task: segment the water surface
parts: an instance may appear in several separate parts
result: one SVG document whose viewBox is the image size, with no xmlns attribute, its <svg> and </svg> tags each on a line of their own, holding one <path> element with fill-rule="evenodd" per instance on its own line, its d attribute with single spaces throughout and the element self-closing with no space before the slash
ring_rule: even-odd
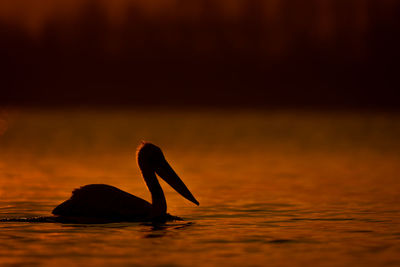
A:
<svg viewBox="0 0 400 267">
<path fill-rule="evenodd" d="M 21 264 L 52 266 L 56 264 L 105 266 L 114 265 L 156 266 L 267 266 L 398 266 L 400 262 L 400 141 L 400 115 L 387 113 L 278 111 L 187 111 L 109 110 L 105 111 L 85 110 L 2 110 L 0 116 L 0 217 L 47 216 L 58 203 L 69 197 L 72 190 L 82 185 L 93 183 L 111 184 L 145 199 L 151 199 L 135 162 L 135 148 L 142 139 L 154 142 L 161 147 L 172 166 L 200 202 L 199 208 L 182 198 L 163 182 L 170 213 L 186 220 L 162 224 L 120 223 L 93 225 L 45 223 L 0 223 L 0 264 L 12 266 Z"/>
</svg>

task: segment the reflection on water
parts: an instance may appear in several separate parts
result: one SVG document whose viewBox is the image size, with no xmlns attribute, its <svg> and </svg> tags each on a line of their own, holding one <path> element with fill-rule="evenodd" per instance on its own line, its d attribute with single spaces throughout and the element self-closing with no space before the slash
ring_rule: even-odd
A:
<svg viewBox="0 0 400 267">
<path fill-rule="evenodd" d="M 174 265 L 195 266 L 204 265 L 263 266 L 268 265 L 291 266 L 345 266 L 398 266 L 400 262 L 400 182 L 398 178 L 400 171 L 400 117 L 396 114 L 382 114 L 287 112 L 242 112 L 106 111 L 13 111 L 1 117 L 7 124 L 6 130 L 0 138 L 0 217 L 47 216 L 56 205 L 70 196 L 72 189 L 91 182 L 111 184 L 145 199 L 149 199 L 149 195 L 134 161 L 135 149 L 142 138 L 160 145 L 171 164 L 202 205 L 197 207 L 185 200 L 164 183 L 169 213 L 182 217 L 186 220 L 164 224 L 138 223 L 117 223 L 96 225 L 16 222 L 0 223 L 0 263 L 6 265 L 24 264 L 31 265 L 79 264 L 84 265 Z"/>
<path fill-rule="evenodd" d="M 169 224 L 163 223 L 156 223 L 142 224 L 144 225 L 152 227 L 150 228 L 145 230 L 146 234 L 145 233 L 144 238 L 157 238 L 166 236 L 166 235 L 171 233 L 175 230 L 183 230 L 188 227 L 189 227 L 194 224 L 191 222 L 186 222 L 182 223 Z"/>
</svg>

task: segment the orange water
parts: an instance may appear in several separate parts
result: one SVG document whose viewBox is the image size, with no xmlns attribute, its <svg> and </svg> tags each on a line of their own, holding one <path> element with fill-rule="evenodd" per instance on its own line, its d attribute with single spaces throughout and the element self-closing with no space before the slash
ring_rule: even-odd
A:
<svg viewBox="0 0 400 267">
<path fill-rule="evenodd" d="M 201 204 L 197 207 L 184 199 L 163 183 L 170 213 L 182 217 L 185 221 L 157 225 L 134 223 L 121 223 L 98 225 L 86 225 L 46 223 L 0 223 L 0 265 L 53 266 L 57 264 L 92 266 L 128 265 L 141 266 L 201 266 L 400 266 L 400 114 L 386 113 L 279 111 L 238 111 L 102 110 L 3 110 L 0 115 L 0 217 L 48 216 L 53 207 L 70 196 L 71 190 L 82 185 L 93 183 L 111 184 L 145 199 L 151 199 L 134 160 L 136 146 L 142 139 L 154 142 L 162 148 L 167 159 Z"/>
</svg>

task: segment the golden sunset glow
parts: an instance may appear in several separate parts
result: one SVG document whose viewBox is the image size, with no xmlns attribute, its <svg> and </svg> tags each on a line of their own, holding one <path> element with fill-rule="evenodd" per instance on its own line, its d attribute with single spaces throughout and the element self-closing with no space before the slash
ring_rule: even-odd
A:
<svg viewBox="0 0 400 267">
<path fill-rule="evenodd" d="M 400 109 L 399 84 L 400 39 L 399 0 L 53 0 L 5 0 L 0 2 L 0 266 L 11 266 L 289 266 L 397 266 L 400 261 L 399 227 L 400 223 Z"/>
</svg>

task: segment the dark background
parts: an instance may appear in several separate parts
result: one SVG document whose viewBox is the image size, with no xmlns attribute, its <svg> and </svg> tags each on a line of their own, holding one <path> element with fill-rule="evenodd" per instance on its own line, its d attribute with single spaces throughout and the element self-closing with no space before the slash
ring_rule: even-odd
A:
<svg viewBox="0 0 400 267">
<path fill-rule="evenodd" d="M 321 107 L 399 109 L 399 105 L 400 15 L 400 1 L 384 0 L 276 0 L 272 1 L 252 0 L 235 1 L 238 7 L 233 14 L 227 12 L 230 1 L 216 0 L 194 0 L 190 1 L 175 1 L 173 5 L 154 13 L 146 12 L 139 1 L 125 1 L 117 21 L 109 17 L 107 2 L 93 1 L 83 1 L 77 6 L 73 15 L 48 15 L 43 18 L 43 24 L 34 32 L 25 24 L 9 16 L 0 16 L 0 104 L 16 106 L 134 106 L 151 105 L 178 106 L 286 107 Z"/>
</svg>

